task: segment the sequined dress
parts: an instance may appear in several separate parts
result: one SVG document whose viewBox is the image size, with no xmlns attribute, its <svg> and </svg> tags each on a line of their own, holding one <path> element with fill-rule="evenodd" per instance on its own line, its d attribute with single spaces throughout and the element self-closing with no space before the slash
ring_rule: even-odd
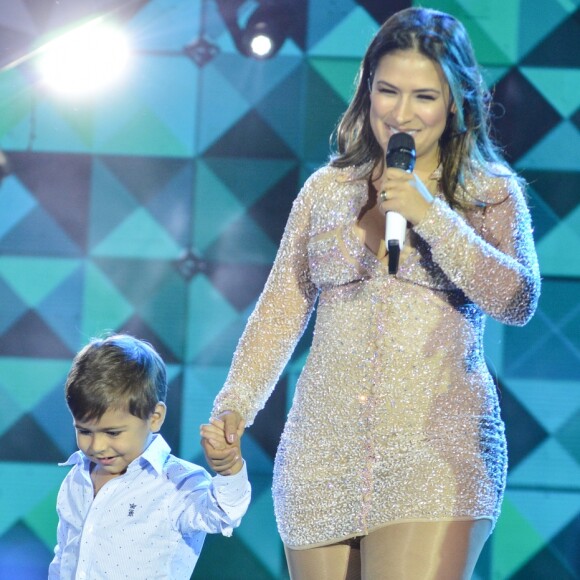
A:
<svg viewBox="0 0 580 580">
<path fill-rule="evenodd" d="M 305 327 L 318 299 L 312 347 L 299 379 L 275 459 L 273 490 L 276 518 L 281 538 L 287 546 L 297 549 L 323 545 L 364 534 L 392 522 L 484 518 L 497 519 L 504 490 L 507 464 L 505 435 L 496 390 L 483 356 L 483 335 L 486 314 L 506 324 L 523 325 L 531 318 L 538 300 L 540 283 L 529 213 L 520 187 L 514 177 L 492 177 L 481 171 L 469 178 L 464 195 L 473 203 L 469 210 L 453 211 L 438 193 L 424 221 L 408 231 L 406 243 L 410 250 L 394 276 L 360 240 L 353 229 L 369 194 L 363 170 L 325 167 L 312 174 L 295 201 L 270 276 L 237 347 L 227 381 L 215 401 L 213 412 L 238 410 L 249 426 L 268 398 Z"/>
</svg>

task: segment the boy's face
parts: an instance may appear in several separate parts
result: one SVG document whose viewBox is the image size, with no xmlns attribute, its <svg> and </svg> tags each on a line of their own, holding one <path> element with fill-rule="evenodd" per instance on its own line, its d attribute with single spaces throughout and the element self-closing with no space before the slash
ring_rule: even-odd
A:
<svg viewBox="0 0 580 580">
<path fill-rule="evenodd" d="M 122 475 L 129 464 L 143 453 L 150 441 L 152 433 L 159 431 L 164 419 L 166 409 L 164 403 L 158 403 L 153 413 L 147 420 L 141 419 L 131 414 L 127 410 L 109 409 L 98 421 L 80 421 L 75 419 L 74 423 L 78 448 L 96 464 L 95 469 L 111 476 Z"/>
</svg>

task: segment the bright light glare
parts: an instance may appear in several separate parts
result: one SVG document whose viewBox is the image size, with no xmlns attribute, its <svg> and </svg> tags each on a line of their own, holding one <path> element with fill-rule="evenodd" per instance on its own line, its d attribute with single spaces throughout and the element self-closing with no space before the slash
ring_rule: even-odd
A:
<svg viewBox="0 0 580 580">
<path fill-rule="evenodd" d="M 271 38 L 265 35 L 261 34 L 254 37 L 251 41 L 250 46 L 253 54 L 259 57 L 265 57 L 272 51 L 273 45 Z"/>
<path fill-rule="evenodd" d="M 49 43 L 42 52 L 39 62 L 41 75 L 48 86 L 61 94 L 75 96 L 90 94 L 99 91 L 115 82 L 125 70 L 129 57 L 129 43 L 121 31 L 108 25 L 98 22 L 92 22 L 69 32 Z"/>
</svg>

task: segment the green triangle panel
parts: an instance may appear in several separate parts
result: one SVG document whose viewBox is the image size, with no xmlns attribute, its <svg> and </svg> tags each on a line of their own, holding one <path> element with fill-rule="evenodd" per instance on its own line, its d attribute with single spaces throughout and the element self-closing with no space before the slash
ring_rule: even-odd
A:
<svg viewBox="0 0 580 580">
<path fill-rule="evenodd" d="M 0 304 L 2 304 L 2 308 L 0 310 L 0 335 L 7 331 L 15 321 L 19 319 L 28 309 L 27 305 L 24 302 L 6 282 L 0 278 Z"/>
<path fill-rule="evenodd" d="M 0 241 L 0 254 L 76 257 L 80 256 L 80 248 L 59 226 L 51 216 L 41 208 L 37 207 L 33 210 L 4 236 Z"/>
<path fill-rule="evenodd" d="M 77 450 L 75 431 L 73 425 L 73 420 L 69 410 L 65 403 L 64 390 L 65 381 L 72 362 L 72 357 L 68 360 L 63 362 L 63 373 L 61 378 L 55 382 L 53 389 L 48 391 L 30 412 L 29 417 L 44 431 L 51 442 L 61 453 L 60 461 L 66 460 L 70 454 Z M 84 346 L 84 340 L 77 350 Z M 53 427 L 58 424 L 59 430 Z"/>
<path fill-rule="evenodd" d="M 579 248 L 580 240 L 580 205 L 574 212 L 550 231 L 540 242 L 537 247 L 538 255 L 542 272 L 546 275 L 572 277 L 576 277 L 580 276 L 580 252 L 567 252 L 565 248 Z"/>
<path fill-rule="evenodd" d="M 556 489 L 573 489 L 580 480 L 580 463 L 566 451 L 554 437 L 547 439 L 514 468 L 510 473 L 510 485 L 522 485 L 534 487 Z"/>
<path fill-rule="evenodd" d="M 517 44 L 516 32 L 512 29 L 517 20 L 517 8 L 519 0 L 515 0 L 507 4 L 498 0 L 492 0 L 486 3 L 458 0 L 428 0 L 420 3 L 421 6 L 450 13 L 463 23 L 474 47 L 479 64 L 486 66 L 509 66 L 517 62 L 516 50 Z M 511 24 L 511 28 L 505 25 Z"/>
<path fill-rule="evenodd" d="M 183 170 L 191 167 L 191 162 L 179 158 L 151 157 L 144 157 L 133 155 L 129 157 L 119 156 L 109 156 L 100 158 L 100 160 L 112 174 L 133 197 L 136 203 L 147 205 L 169 187 L 175 176 L 180 174 Z"/>
<path fill-rule="evenodd" d="M 70 107 L 70 104 L 60 102 L 57 96 L 53 99 L 49 96 L 37 104 L 35 113 L 36 125 L 34 140 L 34 147 L 36 151 L 64 151 L 78 153 L 89 153 L 93 151 L 93 131 L 92 112 L 89 106 L 85 105 L 80 110 L 76 107 Z"/>
<path fill-rule="evenodd" d="M 79 266 L 78 260 L 37 258 L 32 256 L 20 257 L 13 257 L 5 256 L 0 258 L 0 277 L 5 280 L 29 307 L 36 307 Z"/>
<path fill-rule="evenodd" d="M 493 556 L 491 578 L 507 579 L 535 554 L 540 550 L 543 544 L 543 537 L 528 520 L 526 516 L 520 512 L 511 499 L 511 493 L 508 489 L 502 508 L 502 512 L 492 537 L 493 545 Z"/>
<path fill-rule="evenodd" d="M 214 66 L 207 66 L 203 73 L 205 81 L 201 88 L 203 92 L 199 106 L 204 106 L 205 113 L 200 120 L 198 126 L 196 146 L 196 152 L 207 154 L 207 150 L 212 147 L 218 140 L 231 131 L 232 126 L 248 113 L 251 107 L 238 88 L 229 80 L 228 76 L 223 74 Z M 248 142 L 233 144 L 236 148 L 236 154 L 247 156 L 245 152 Z"/>
<path fill-rule="evenodd" d="M 205 163 L 199 162 L 196 178 L 196 193 L 193 215 L 193 234 L 196 247 L 203 253 L 220 237 L 227 228 L 245 212 L 244 205 L 215 173 L 209 169 Z M 239 183 L 243 185 L 243 173 L 238 176 Z M 252 182 L 248 178 L 246 187 L 250 187 Z"/>
<path fill-rule="evenodd" d="M 304 135 L 308 120 L 303 114 L 304 102 L 304 82 L 308 67 L 303 63 L 295 71 L 281 82 L 261 101 L 257 103 L 254 109 L 261 119 L 265 121 L 276 135 L 289 147 L 296 156 L 302 155 L 304 151 Z"/>
<path fill-rule="evenodd" d="M 195 124 L 197 105 L 196 83 L 198 71 L 186 57 L 170 58 L 158 56 L 146 56 L 140 55 L 132 67 L 141 73 L 135 72 L 116 93 L 100 100 L 95 105 L 95 152 L 119 154 L 123 153 L 180 157 L 191 155 L 193 151 L 193 128 Z"/>
<path fill-rule="evenodd" d="M 235 350 L 246 324 L 248 317 L 253 309 L 254 303 L 244 311 L 239 313 L 240 315 L 226 326 L 211 340 L 206 341 L 202 348 L 197 354 L 193 362 L 197 365 L 203 367 L 216 367 L 223 366 L 229 369 L 232 360 L 232 356 Z M 214 393 L 217 394 L 218 390 L 217 388 Z"/>
<path fill-rule="evenodd" d="M 277 246 L 256 222 L 248 214 L 243 214 L 228 227 L 223 230 L 221 236 L 204 252 L 204 256 L 210 260 L 229 262 L 236 262 L 260 264 L 272 264 L 277 251 Z"/>
<path fill-rule="evenodd" d="M 545 542 L 549 541 L 568 525 L 580 511 L 580 492 L 565 495 L 555 492 L 519 490 L 510 490 L 510 501 L 519 512 L 525 516 L 527 520 L 543 538 Z"/>
<path fill-rule="evenodd" d="M 190 162 L 175 173 L 165 187 L 159 189 L 156 196 L 145 206 L 158 223 L 162 225 L 165 229 L 182 248 L 190 245 L 191 233 L 193 186 L 195 180 L 194 169 L 194 164 Z"/>
<path fill-rule="evenodd" d="M 314 159 L 327 159 L 330 152 L 329 138 L 335 128 L 337 120 L 344 112 L 345 108 L 344 101 L 319 73 L 311 66 L 307 76 L 307 100 L 305 104 L 305 110 L 308 117 L 311 121 L 311 125 L 305 135 L 305 144 L 303 157 L 309 160 Z"/>
<path fill-rule="evenodd" d="M 302 58 L 300 54 L 293 56 L 284 56 L 279 53 L 275 59 L 260 60 L 242 57 L 238 54 L 220 55 L 209 67 L 213 66 L 236 90 L 243 98 L 246 103 L 254 106 L 288 77 L 302 64 Z"/>
<path fill-rule="evenodd" d="M 104 136 L 95 148 L 95 153 L 150 155 L 186 157 L 194 153 L 192 144 L 183 144 L 180 138 L 173 133 L 152 110 L 145 106 L 140 106 L 133 104 L 130 111 L 125 111 L 124 119 L 119 119 L 119 124 L 115 125 L 115 134 L 108 136 Z"/>
<path fill-rule="evenodd" d="M 555 9 L 557 15 L 561 8 L 558 4 L 569 7 L 570 14 L 530 52 L 526 56 L 520 64 L 524 66 L 566 68 L 577 69 L 580 65 L 580 29 L 579 20 L 580 8 L 574 9 L 572 3 L 563 3 L 557 2 Z"/>
<path fill-rule="evenodd" d="M 48 295 L 42 301 L 37 308 L 38 313 L 55 334 L 73 351 L 77 350 L 82 339 L 80 331 L 81 324 L 80 319 L 80 313 L 82 309 L 82 305 L 84 274 L 84 268 L 79 266 Z"/>
<path fill-rule="evenodd" d="M 187 324 L 187 335 L 186 360 L 191 362 L 203 348 L 206 343 L 214 338 L 238 316 L 237 312 L 210 283 L 204 275 L 198 275 L 191 280 L 189 291 L 189 308 Z"/>
<path fill-rule="evenodd" d="M 257 541 L 262 548 L 254 553 L 264 567 L 270 571 L 274 578 L 285 565 L 284 552 L 278 549 L 279 539 L 277 532 L 271 494 L 269 490 L 254 498 L 252 503 L 244 520 L 244 526 L 239 528 L 239 536 L 250 549 Z M 269 469 L 271 473 L 271 464 Z"/>
<path fill-rule="evenodd" d="M 93 182 L 91 238 L 92 243 L 100 241 L 125 219 L 136 209 L 142 206 L 146 207 L 158 223 L 181 245 L 187 245 L 189 238 L 189 227 L 193 189 L 193 162 L 184 159 L 157 157 L 158 158 L 131 156 L 127 157 L 108 156 L 99 159 L 95 164 Z"/>
<path fill-rule="evenodd" d="M 519 0 L 520 4 L 519 33 L 519 50 L 520 58 L 524 56 L 544 40 L 543 39 L 551 34 L 555 28 L 563 22 L 569 15 L 570 10 L 573 10 L 572 2 L 554 2 L 550 4 L 549 10 L 539 9 L 537 0 Z"/>
<path fill-rule="evenodd" d="M 565 425 L 563 425 L 556 435 L 556 438 L 562 446 L 576 461 L 580 466 L 580 408 L 577 408 L 575 413 L 570 417 Z"/>
<path fill-rule="evenodd" d="M 94 163 L 92 188 L 93 192 L 91 197 L 89 243 L 91 249 L 99 244 L 130 215 L 140 207 L 136 199 L 119 180 L 117 176 L 112 172 L 102 160 L 96 159 Z"/>
<path fill-rule="evenodd" d="M 173 263 L 163 260 L 148 262 L 145 269 L 142 260 L 120 259 L 100 259 L 97 264 L 100 270 L 123 297 L 131 304 L 133 312 L 139 312 L 142 320 L 155 334 L 157 340 L 161 340 L 174 359 L 179 359 L 183 351 L 183 340 L 187 317 L 186 283 Z M 123 325 L 126 327 L 128 322 L 124 321 Z"/>
<path fill-rule="evenodd" d="M 199 425 L 209 422 L 215 394 L 225 381 L 229 367 L 221 366 L 203 367 L 199 365 L 186 365 L 184 373 L 184 389 L 182 398 L 181 423 L 180 427 L 181 433 L 181 452 L 184 458 L 193 457 L 200 452 L 199 433 Z M 245 448 L 243 452 L 246 458 Z"/>
<path fill-rule="evenodd" d="M 145 208 L 139 208 L 129 216 L 102 241 L 94 247 L 92 252 L 93 256 L 128 258 L 176 259 L 182 254 L 183 249 L 153 217 Z"/>
<path fill-rule="evenodd" d="M 473 42 L 480 48 L 487 44 L 494 45 L 514 63 L 518 61 L 518 24 L 520 17 L 520 0 L 514 0 L 507 2 L 500 0 L 489 0 L 484 3 L 475 3 L 469 0 L 458 0 L 458 4 L 462 6 L 469 15 L 463 18 L 459 17 L 466 26 Z M 475 31 L 479 29 L 488 37 L 488 43 L 484 42 L 483 38 L 478 41 Z M 478 58 L 486 63 L 486 56 L 478 51 Z"/>
<path fill-rule="evenodd" d="M 56 489 L 50 494 L 48 494 L 46 498 L 27 513 L 23 520 L 26 524 L 28 528 L 34 532 L 36 537 L 42 540 L 47 548 L 52 552 L 56 544 L 56 531 L 58 523 L 58 517 L 55 508 L 57 493 Z"/>
<path fill-rule="evenodd" d="M 318 73 L 336 92 L 343 100 L 346 108 L 350 100 L 354 95 L 356 86 L 355 82 L 359 67 L 360 59 L 343 59 L 339 60 L 335 58 L 309 58 L 310 64 Z"/>
<path fill-rule="evenodd" d="M 579 567 L 572 567 L 566 562 L 565 557 L 550 545 L 546 545 L 523 566 L 516 573 L 510 580 L 527 580 L 531 578 L 552 578 L 560 580 L 577 580 L 578 576 L 577 571 Z"/>
<path fill-rule="evenodd" d="M 228 132 L 221 136 L 210 148 L 205 151 L 205 156 L 214 157 L 229 157 L 264 158 L 268 159 L 275 158 L 295 158 L 294 153 L 277 133 L 260 116 L 255 110 L 251 110 L 248 114 L 239 120 Z"/>
<path fill-rule="evenodd" d="M 67 468 L 60 468 L 55 465 L 46 465 L 31 463 L 0 463 L 0 478 L 3 482 L 3 494 L 11 500 L 3 502 L 0 518 L 0 535 L 10 528 L 15 522 L 24 517 L 31 511 L 43 504 L 46 498 L 54 499 L 56 490 L 60 487 L 62 480 L 66 474 Z M 42 491 L 35 485 L 39 481 L 43 482 Z"/>
<path fill-rule="evenodd" d="M 0 384 L 5 394 L 9 396 L 15 412 L 27 412 L 34 408 L 36 404 L 64 378 L 70 367 L 70 360 L 35 359 L 33 363 L 30 359 L 15 357 L 0 357 Z"/>
<path fill-rule="evenodd" d="M 271 188 L 291 170 L 295 168 L 295 162 L 283 159 L 248 159 L 227 157 L 227 158 L 208 157 L 203 160 L 203 163 L 219 181 L 226 185 L 231 193 L 243 204 L 246 209 L 251 207 L 261 196 Z M 203 192 L 203 184 L 198 181 L 197 188 L 198 195 Z"/>
<path fill-rule="evenodd" d="M 571 117 L 576 111 L 580 105 L 578 97 L 580 90 L 580 69 L 571 69 L 561 68 L 555 69 L 543 67 L 521 67 L 520 70 L 525 77 L 534 85 L 560 114 L 564 118 Z"/>
<path fill-rule="evenodd" d="M 330 55 L 334 57 L 349 58 L 357 57 L 360 58 L 365 52 L 370 42 L 378 27 L 376 22 L 363 8 L 357 7 L 352 9 L 345 18 L 317 42 L 310 47 L 308 53 L 312 56 L 318 56 L 322 57 Z"/>
<path fill-rule="evenodd" d="M 549 433 L 554 434 L 570 419 L 580 412 L 580 381 L 562 381 L 534 379 L 523 380 L 513 379 L 504 379 L 504 383 L 508 386 L 510 391 L 520 402 Z"/>
<path fill-rule="evenodd" d="M 309 52 L 316 47 L 320 40 L 330 34 L 334 28 L 341 25 L 342 21 L 348 18 L 349 14 L 353 11 L 358 9 L 358 4 L 352 0 L 343 0 L 340 2 L 307 2 L 308 9 L 307 44 Z M 360 55 L 364 53 L 365 47 Z"/>
<path fill-rule="evenodd" d="M 531 149 L 517 163 L 517 167 L 539 169 L 566 171 L 578 171 L 578 153 L 576 152 L 580 151 L 580 130 L 574 124 L 569 121 L 564 121 L 558 125 Z"/>
<path fill-rule="evenodd" d="M 219 578 L 225 580 L 241 580 L 239 571 L 243 568 L 243 577 L 252 580 L 278 580 L 285 577 L 279 574 L 272 575 L 263 565 L 253 549 L 246 545 L 239 537 L 239 530 L 235 530 L 231 538 L 227 538 L 218 534 L 208 534 L 202 551 L 194 572 L 195 577 L 211 579 L 216 576 L 216 570 L 219 569 Z"/>
<path fill-rule="evenodd" d="M 96 336 L 101 336 L 103 332 L 114 330 L 122 326 L 133 314 L 133 308 L 130 303 L 99 268 L 93 264 L 87 264 L 85 275 L 84 293 L 82 319 L 82 334 L 87 340 Z"/>
</svg>

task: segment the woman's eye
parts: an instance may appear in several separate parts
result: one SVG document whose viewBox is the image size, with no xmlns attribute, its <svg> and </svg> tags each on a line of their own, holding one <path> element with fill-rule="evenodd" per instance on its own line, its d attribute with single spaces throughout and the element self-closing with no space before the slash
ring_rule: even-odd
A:
<svg viewBox="0 0 580 580">
<path fill-rule="evenodd" d="M 436 98 L 432 95 L 419 95 L 418 98 L 422 100 L 430 101 L 434 101 L 435 99 Z"/>
</svg>

